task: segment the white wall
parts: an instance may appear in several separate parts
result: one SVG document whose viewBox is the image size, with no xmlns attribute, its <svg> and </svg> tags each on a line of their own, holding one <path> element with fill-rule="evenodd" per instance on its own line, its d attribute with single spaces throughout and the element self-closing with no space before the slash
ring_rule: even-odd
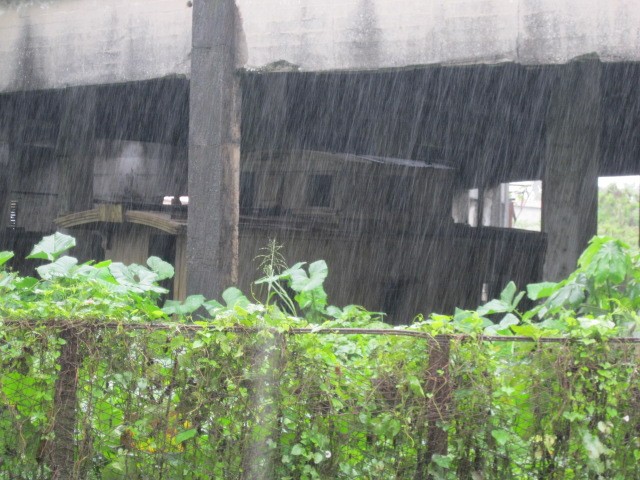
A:
<svg viewBox="0 0 640 480">
<path fill-rule="evenodd" d="M 282 59 L 301 66 L 304 70 L 364 69 L 438 63 L 491 63 L 503 61 L 514 61 L 520 63 L 562 63 L 574 57 L 595 52 L 605 61 L 640 59 L 640 3 L 636 0 L 301 0 L 238 0 L 249 47 L 248 66 L 260 66 Z"/>
<path fill-rule="evenodd" d="M 370 69 L 440 63 L 492 63 L 506 61 L 522 63 L 562 63 L 574 57 L 595 52 L 605 61 L 640 60 L 640 3 L 636 0 L 237 0 L 246 39 L 244 57 L 248 67 L 261 67 L 283 59 L 305 70 Z M 16 1 L 0 0 L 0 91 L 140 80 L 174 74 L 189 75 L 190 65 L 192 8 L 183 0 L 28 0 Z"/>
<path fill-rule="evenodd" d="M 55 88 L 73 85 L 110 83 L 155 78 L 171 74 L 186 75 L 190 70 L 191 32 L 191 9 L 185 0 L 29 0 L 7 3 L 7 0 L 0 0 L 0 92 L 24 89 Z"/>
</svg>

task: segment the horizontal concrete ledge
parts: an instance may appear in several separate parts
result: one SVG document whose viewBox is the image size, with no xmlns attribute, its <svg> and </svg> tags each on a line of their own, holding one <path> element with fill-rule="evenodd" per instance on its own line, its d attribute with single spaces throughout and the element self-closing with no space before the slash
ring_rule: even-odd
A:
<svg viewBox="0 0 640 480">
<path fill-rule="evenodd" d="M 236 0 L 239 15 L 236 21 L 238 48 L 234 55 L 246 68 L 266 71 L 284 62 L 302 71 L 351 71 L 393 69 L 420 66 L 516 63 L 524 65 L 564 64 L 573 59 L 593 52 L 604 62 L 640 62 L 640 3 L 623 0 L 477 0 L 473 1 L 399 0 L 341 0 L 285 2 L 281 0 Z M 90 0 L 50 1 L 0 4 L 0 92 L 31 90 L 143 80 L 175 74 L 190 75 L 192 48 L 225 43 L 206 30 L 192 34 L 193 9 L 177 0 L 112 0 L 105 2 Z M 230 6 L 225 14 L 231 19 Z"/>
</svg>

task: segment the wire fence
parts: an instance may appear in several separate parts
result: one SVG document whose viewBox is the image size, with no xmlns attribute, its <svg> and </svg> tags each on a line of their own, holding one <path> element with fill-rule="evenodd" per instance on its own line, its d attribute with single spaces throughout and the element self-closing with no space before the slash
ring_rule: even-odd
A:
<svg viewBox="0 0 640 480">
<path fill-rule="evenodd" d="M 177 325 L 4 321 L 0 328 L 0 479 L 250 479 L 599 478 L 640 478 L 640 386 L 638 380 L 638 339 L 583 342 L 549 338 L 438 336 L 398 329 L 293 329 L 286 332 L 237 328 L 220 330 L 204 325 Z"/>
</svg>

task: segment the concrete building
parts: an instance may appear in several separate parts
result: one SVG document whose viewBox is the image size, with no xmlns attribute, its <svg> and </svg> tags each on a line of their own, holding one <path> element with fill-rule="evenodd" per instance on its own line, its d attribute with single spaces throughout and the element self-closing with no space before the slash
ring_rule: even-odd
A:
<svg viewBox="0 0 640 480">
<path fill-rule="evenodd" d="M 212 298 L 230 283 L 248 289 L 255 270 L 250 261 L 271 236 L 283 243 L 289 261 L 327 259 L 330 268 L 329 291 L 336 303 L 352 302 L 393 312 L 395 321 L 407 322 L 414 313 L 473 306 L 514 278 L 519 283 L 565 276 L 596 229 L 597 176 L 640 174 L 640 65 L 640 5 L 628 0 L 447 0 L 342 0 L 338 1 L 228 0 L 112 0 L 0 0 L 0 196 L 2 247 L 23 251 L 37 238 L 60 227 L 73 229 L 80 242 L 76 255 L 133 260 L 156 253 L 179 264 L 174 294 L 203 293 Z M 469 188 L 492 194 L 502 182 L 543 180 L 542 233 L 465 225 Z M 478 216 L 493 200 L 482 194 L 477 200 Z M 164 197 L 174 197 L 173 205 L 163 205 Z M 188 209 L 178 201 L 188 195 Z"/>
</svg>

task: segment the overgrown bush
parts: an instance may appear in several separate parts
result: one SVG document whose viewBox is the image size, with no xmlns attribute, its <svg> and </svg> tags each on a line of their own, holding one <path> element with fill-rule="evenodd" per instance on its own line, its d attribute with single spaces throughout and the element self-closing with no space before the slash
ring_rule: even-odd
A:
<svg viewBox="0 0 640 480">
<path fill-rule="evenodd" d="M 355 306 L 329 307 L 323 285 L 328 269 L 323 261 L 286 267 L 273 246 L 263 258 L 264 277 L 255 283 L 265 296 L 262 303 L 251 300 L 234 287 L 225 292 L 221 303 L 198 296 L 157 304 L 164 291 L 156 283 L 173 275 L 173 267 L 154 257 L 144 266 L 106 262 L 81 264 L 64 254 L 74 243 L 73 238 L 58 233 L 41 241 L 29 256 L 47 261 L 37 269 L 40 279 L 0 272 L 0 445 L 0 478 L 49 478 L 55 465 L 56 437 L 60 421 L 61 362 L 72 338 L 82 362 L 76 366 L 72 438 L 73 477 L 80 478 L 162 478 L 397 479 L 422 478 L 420 460 L 429 450 L 429 428 L 445 429 L 449 450 L 433 456 L 426 467 L 432 478 L 564 478 L 640 478 L 640 403 L 636 344 L 620 342 L 619 336 L 636 336 L 640 307 L 640 260 L 619 241 L 596 237 L 582 256 L 577 271 L 563 282 L 528 285 L 527 295 L 540 303 L 530 311 L 517 310 L 523 295 L 511 282 L 498 298 L 472 311 L 457 310 L 453 316 L 436 315 L 393 329 L 379 315 Z M 448 369 L 429 373 L 429 337 L 452 335 Z M 423 337 L 337 334 L 332 330 L 341 327 L 419 332 Z M 433 374 L 452 392 L 447 404 L 433 412 Z M 532 341 L 491 341 L 516 335 L 528 337 Z M 1 252 L 0 264 L 5 264 L 13 254 Z M 312 333 L 292 335 L 298 328 L 309 328 Z M 205 308 L 208 319 L 197 314 Z"/>
</svg>

